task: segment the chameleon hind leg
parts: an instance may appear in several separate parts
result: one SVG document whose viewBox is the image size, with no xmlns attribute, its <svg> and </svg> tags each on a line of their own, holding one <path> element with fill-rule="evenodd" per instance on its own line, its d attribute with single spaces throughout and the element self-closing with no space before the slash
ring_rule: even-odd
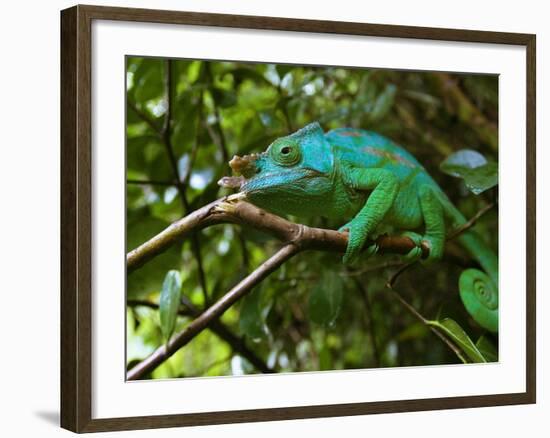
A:
<svg viewBox="0 0 550 438">
<path fill-rule="evenodd" d="M 372 190 L 365 204 L 356 216 L 349 222 L 340 228 L 340 231 L 349 230 L 348 245 L 342 261 L 346 264 L 350 264 L 356 259 L 369 236 L 375 230 L 391 207 L 395 199 L 399 189 L 399 183 L 397 177 L 390 171 L 383 169 L 366 169 L 350 168 L 345 171 L 346 181 L 351 188 L 358 190 Z M 369 247 L 371 253 L 377 249 Z"/>
<path fill-rule="evenodd" d="M 445 240 L 445 223 L 443 209 L 441 203 L 433 189 L 427 185 L 422 185 L 419 190 L 419 199 L 425 225 L 425 233 L 422 240 L 427 243 L 429 248 L 429 254 L 427 260 L 429 262 L 441 259 L 444 250 Z"/>
<path fill-rule="evenodd" d="M 429 254 L 426 262 L 430 263 L 441 258 L 443 254 L 445 239 L 445 226 L 443 210 L 441 203 L 431 187 L 424 185 L 419 188 L 418 197 L 425 227 L 424 236 L 414 232 L 404 232 L 402 235 L 410 238 L 416 244 L 416 248 L 412 249 L 404 258 L 413 261 L 421 258 L 422 255 L 421 244 L 426 243 L 429 248 Z"/>
</svg>

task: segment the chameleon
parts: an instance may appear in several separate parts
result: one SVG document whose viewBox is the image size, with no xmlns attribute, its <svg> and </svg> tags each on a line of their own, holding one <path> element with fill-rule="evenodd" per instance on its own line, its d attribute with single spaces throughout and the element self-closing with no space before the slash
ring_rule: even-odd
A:
<svg viewBox="0 0 550 438">
<path fill-rule="evenodd" d="M 425 261 L 429 263 L 440 259 L 443 254 L 448 229 L 454 229 L 466 223 L 466 219 L 417 159 L 409 152 L 389 139 L 375 132 L 352 128 L 339 128 L 324 132 L 319 123 L 314 122 L 289 135 L 275 139 L 264 152 L 233 157 L 229 164 L 236 176 L 222 178 L 219 182 L 221 186 L 239 189 L 245 199 L 259 207 L 280 215 L 292 215 L 298 218 L 327 217 L 343 224 L 338 231 L 348 232 L 348 243 L 343 259 L 344 264 L 353 263 L 360 255 L 367 241 L 391 230 L 411 238 L 416 247 L 405 256 L 409 261 L 422 258 L 422 245 L 430 249 Z M 473 230 L 468 229 L 457 237 L 461 244 L 479 264 L 483 270 L 469 268 L 463 271 L 459 279 L 460 296 L 467 311 L 478 324 L 492 332 L 498 332 L 498 257 Z M 377 247 L 373 245 L 365 249 L 369 256 L 376 253 Z"/>
</svg>

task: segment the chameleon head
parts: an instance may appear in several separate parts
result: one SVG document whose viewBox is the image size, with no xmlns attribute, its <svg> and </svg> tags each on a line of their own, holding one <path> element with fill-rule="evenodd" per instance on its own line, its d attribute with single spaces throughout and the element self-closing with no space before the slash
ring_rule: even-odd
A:
<svg viewBox="0 0 550 438">
<path fill-rule="evenodd" d="M 317 215 L 323 206 L 321 201 L 330 191 L 334 160 L 332 150 L 319 124 L 311 123 L 293 134 L 277 139 L 263 153 L 234 157 L 229 163 L 236 176 L 223 178 L 218 182 L 223 187 L 239 188 L 249 201 L 261 207 L 278 213 L 293 214 L 299 216 Z"/>
</svg>

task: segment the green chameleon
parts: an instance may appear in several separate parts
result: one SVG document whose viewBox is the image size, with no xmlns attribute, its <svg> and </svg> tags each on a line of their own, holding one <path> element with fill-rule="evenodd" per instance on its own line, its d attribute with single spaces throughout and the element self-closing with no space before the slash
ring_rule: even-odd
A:
<svg viewBox="0 0 550 438">
<path fill-rule="evenodd" d="M 290 214 L 299 217 L 311 217 L 322 216 L 346 223 L 338 231 L 349 232 L 348 245 L 342 262 L 349 264 L 358 257 L 366 241 L 391 230 L 398 231 L 412 239 L 416 246 L 406 257 L 411 260 L 420 259 L 422 243 L 429 248 L 428 262 L 440 259 L 443 254 L 446 237 L 446 222 L 454 229 L 467 221 L 424 168 L 411 154 L 388 139 L 376 133 L 359 129 L 341 128 L 324 133 L 319 123 L 312 123 L 292 134 L 275 140 L 264 153 L 233 157 L 229 164 L 238 177 L 225 177 L 220 180 L 220 185 L 239 189 L 253 204 L 278 214 Z M 473 231 L 468 230 L 458 236 L 459 241 L 484 270 L 468 269 L 462 273 L 459 282 L 460 295 L 467 310 L 481 326 L 493 332 L 498 332 L 498 258 Z M 369 255 L 375 253 L 377 248 L 373 245 L 366 250 Z"/>
</svg>

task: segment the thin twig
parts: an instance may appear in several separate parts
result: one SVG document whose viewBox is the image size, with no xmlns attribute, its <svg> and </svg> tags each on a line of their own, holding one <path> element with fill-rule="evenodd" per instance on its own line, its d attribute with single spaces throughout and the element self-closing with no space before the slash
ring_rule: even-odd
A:
<svg viewBox="0 0 550 438">
<path fill-rule="evenodd" d="M 394 289 L 389 280 L 386 285 L 396 299 L 414 316 L 419 320 L 446 344 L 456 355 L 460 360 L 466 363 L 467 361 L 460 349 L 445 336 L 436 328 L 429 324 L 429 321 L 425 318 Z"/>
<path fill-rule="evenodd" d="M 225 136 L 221 127 L 221 114 L 218 106 L 214 104 L 214 112 L 216 121 L 215 124 L 219 134 L 219 142 L 223 160 L 224 163 L 228 163 L 230 159 L 226 141 Z"/>
<path fill-rule="evenodd" d="M 172 60 L 169 59 L 165 61 L 165 74 L 164 78 L 166 94 L 166 111 L 162 133 L 162 137 L 172 169 L 173 175 L 177 182 L 178 193 L 184 210 L 184 214 L 187 214 L 189 210 L 189 203 L 186 196 L 185 187 L 182 182 L 178 166 L 171 139 L 172 112 L 173 110 L 172 98 L 173 93 L 172 74 Z M 200 242 L 196 233 L 192 233 L 191 238 L 191 242 L 192 250 L 196 259 L 199 281 L 204 297 L 205 304 L 209 304 L 209 297 L 201 254 Z"/>
<path fill-rule="evenodd" d="M 215 118 L 214 126 L 215 126 L 217 133 L 217 138 L 210 130 L 209 132 L 212 139 L 218 146 L 222 154 L 223 162 L 228 164 L 229 160 L 229 155 L 225 135 L 221 126 L 221 113 L 215 99 L 213 99 L 213 110 Z M 214 79 L 210 63 L 206 70 L 209 82 L 212 87 L 214 84 Z"/>
<path fill-rule="evenodd" d="M 405 263 L 401 265 L 399 269 L 397 269 L 387 282 L 387 285 L 391 290 L 397 280 L 402 274 L 416 263 L 417 262 L 408 262 L 410 263 Z"/>
<path fill-rule="evenodd" d="M 491 202 L 485 206 L 480 210 L 471 218 L 466 222 L 454 230 L 447 236 L 447 241 L 451 240 L 458 236 L 470 228 L 474 226 L 477 221 L 478 220 L 491 209 L 495 206 L 495 202 Z"/>
<path fill-rule="evenodd" d="M 250 262 L 249 258 L 250 259 L 247 246 L 246 245 L 246 240 L 241 230 L 237 230 L 238 239 L 240 244 L 242 261 L 241 265 L 244 271 L 244 272 L 248 273 Z"/>
<path fill-rule="evenodd" d="M 128 97 L 127 102 L 128 106 L 135 112 L 138 117 L 142 120 L 152 129 L 156 136 L 161 137 L 161 129 L 157 125 L 155 121 L 146 113 L 137 107 L 136 103 Z"/>
<path fill-rule="evenodd" d="M 221 125 L 221 113 L 215 99 L 213 99 L 213 108 L 215 119 L 214 128 L 215 126 L 215 132 L 211 126 L 207 125 L 207 130 L 211 139 L 218 147 L 222 155 L 223 161 L 227 166 L 229 159 L 229 155 L 225 133 Z M 249 257 L 248 252 L 243 234 L 239 230 L 238 235 L 238 241 L 240 246 L 242 257 L 242 266 L 244 271 L 248 273 L 249 261 Z M 214 80 L 210 64 L 206 70 L 210 84 L 213 84 Z"/>
<path fill-rule="evenodd" d="M 189 158 L 188 166 L 185 173 L 182 177 L 182 185 L 187 188 L 192 172 L 192 171 L 196 158 L 199 146 L 202 123 L 203 113 L 203 92 L 201 91 L 199 95 L 198 102 L 197 121 L 196 128 L 195 137 Z"/>
</svg>

